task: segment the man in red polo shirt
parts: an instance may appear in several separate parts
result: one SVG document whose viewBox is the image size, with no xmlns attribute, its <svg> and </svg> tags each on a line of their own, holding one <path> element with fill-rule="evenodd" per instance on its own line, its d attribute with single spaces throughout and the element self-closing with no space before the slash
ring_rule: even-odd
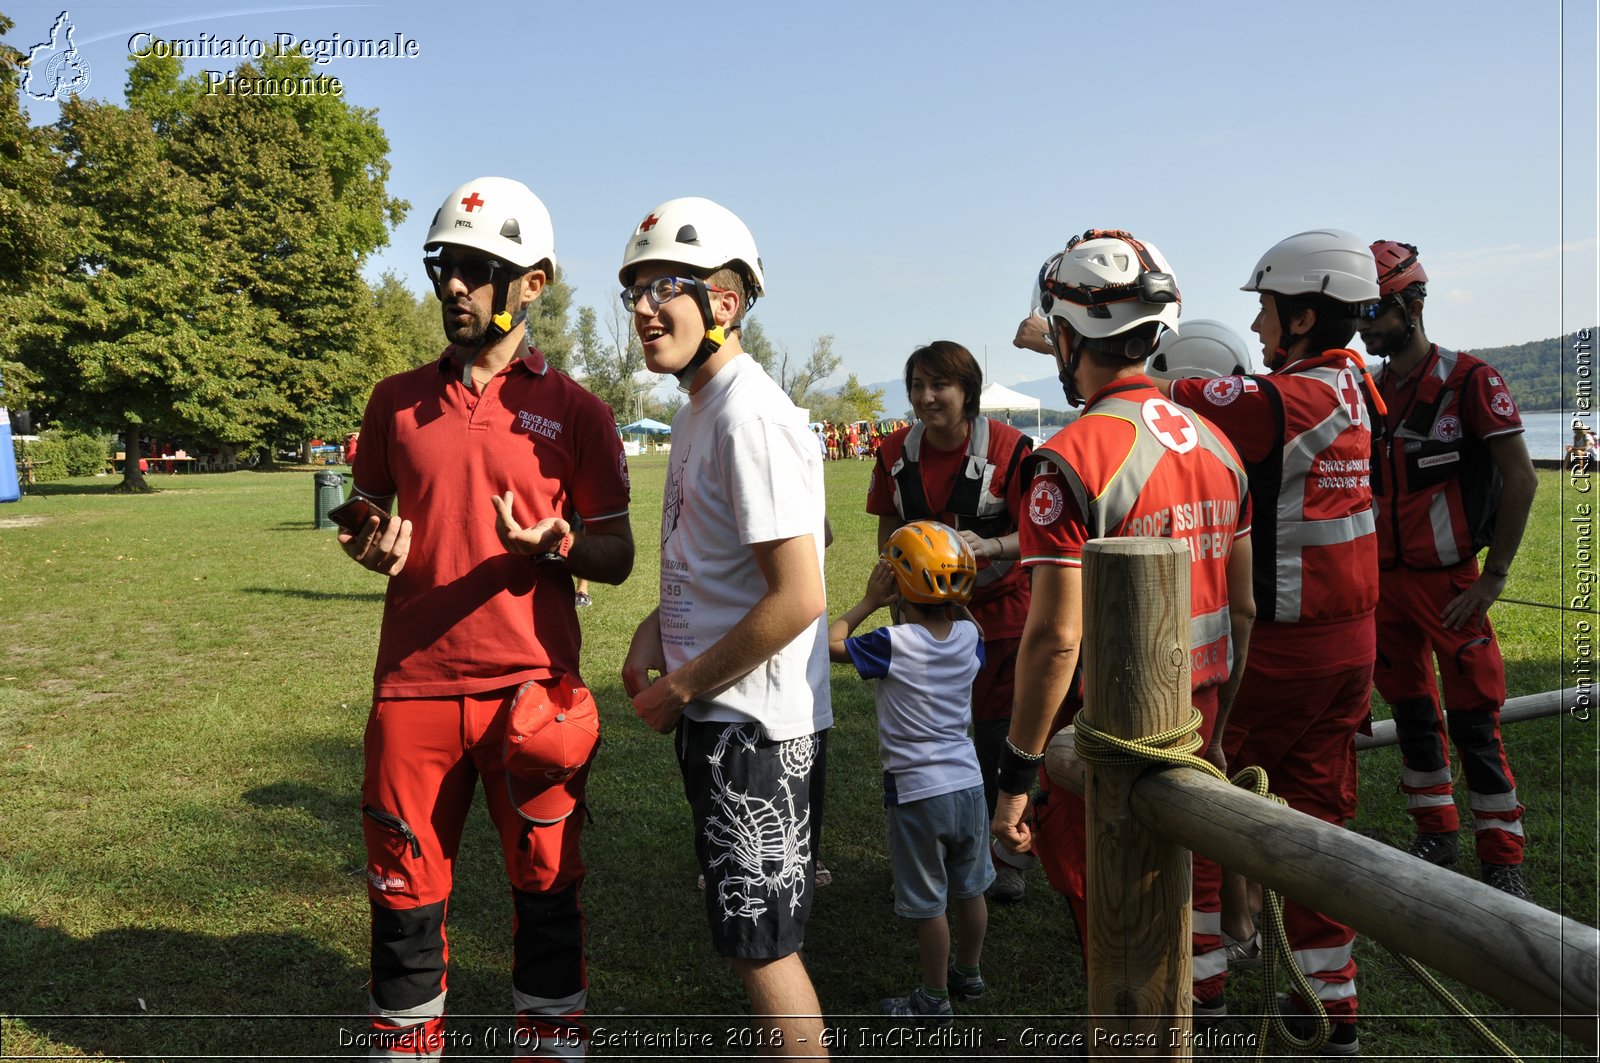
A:
<svg viewBox="0 0 1600 1063">
<path fill-rule="evenodd" d="M 526 314 L 556 269 L 552 228 L 544 204 L 521 182 L 488 176 L 469 182 L 447 196 L 430 226 L 425 262 L 440 302 L 449 346 L 437 362 L 380 381 L 367 404 L 353 476 L 355 492 L 396 513 L 339 539 L 352 559 L 389 577 L 366 737 L 363 816 L 372 919 L 371 1002 L 374 1056 L 410 1058 L 435 1054 L 442 1042 L 448 950 L 445 921 L 455 855 L 478 776 L 503 847 L 515 908 L 513 1001 L 525 1039 L 548 1058 L 581 1055 L 586 1042 L 575 1020 L 585 1009 L 584 928 L 578 893 L 585 871 L 578 847 L 584 790 L 597 724 L 579 673 L 579 628 L 574 607 L 573 577 L 620 584 L 634 561 L 626 464 L 610 408 L 548 363 L 526 340 Z"/>
</svg>

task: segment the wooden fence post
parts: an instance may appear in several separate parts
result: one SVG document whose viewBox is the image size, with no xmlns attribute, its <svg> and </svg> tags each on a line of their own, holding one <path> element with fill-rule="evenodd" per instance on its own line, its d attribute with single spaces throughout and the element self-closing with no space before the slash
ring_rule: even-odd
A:
<svg viewBox="0 0 1600 1063">
<path fill-rule="evenodd" d="M 1086 775 L 1087 831 L 1087 956 L 1090 1022 L 1087 1047 L 1091 1058 L 1187 1058 L 1192 1023 L 1190 941 L 1191 867 L 1189 851 L 1154 834 L 1134 819 L 1130 791 L 1148 765 L 1089 764 Z M 1189 549 L 1184 543 L 1165 538 L 1093 539 L 1084 549 L 1084 719 L 1115 737 L 1138 739 L 1182 725 L 1190 712 Z"/>
</svg>

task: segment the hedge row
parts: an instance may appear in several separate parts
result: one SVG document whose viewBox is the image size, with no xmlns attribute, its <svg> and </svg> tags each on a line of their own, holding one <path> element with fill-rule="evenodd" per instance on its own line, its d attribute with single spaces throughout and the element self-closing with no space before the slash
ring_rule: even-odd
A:
<svg viewBox="0 0 1600 1063">
<path fill-rule="evenodd" d="M 13 440 L 17 467 L 21 473 L 26 459 L 33 462 L 33 478 L 39 482 L 53 481 L 72 476 L 88 476 L 104 472 L 110 455 L 109 438 L 79 432 L 51 431 L 32 441 Z"/>
</svg>

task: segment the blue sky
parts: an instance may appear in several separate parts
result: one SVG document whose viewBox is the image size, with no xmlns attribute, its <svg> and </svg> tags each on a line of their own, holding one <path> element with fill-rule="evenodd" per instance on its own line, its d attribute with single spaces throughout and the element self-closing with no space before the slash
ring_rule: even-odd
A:
<svg viewBox="0 0 1600 1063">
<path fill-rule="evenodd" d="M 421 49 L 418 59 L 337 59 L 318 69 L 341 78 L 349 102 L 376 110 L 391 143 L 391 192 L 413 205 L 370 271 L 393 268 L 424 292 L 419 246 L 436 205 L 459 182 L 487 173 L 525 180 L 551 208 L 565 278 L 605 316 L 626 237 L 653 205 L 677 195 L 707 195 L 736 211 L 754 232 L 764 259 L 770 295 L 755 310 L 769 334 L 801 358 L 824 332 L 864 383 L 895 379 L 913 347 L 941 337 L 966 343 L 1004 384 L 1050 375 L 1048 362 L 1009 345 L 1041 260 L 1086 227 L 1121 227 L 1159 245 L 1174 265 L 1188 318 L 1221 318 L 1248 337 L 1255 299 L 1237 290 L 1262 250 L 1295 231 L 1327 225 L 1418 244 L 1430 276 L 1429 335 L 1450 347 L 1492 346 L 1550 336 L 1596 322 L 1596 12 L 1587 0 L 1347 2 L 941 3 L 670 4 L 224 5 L 125 0 L 70 4 L 77 47 L 93 70 L 87 95 L 121 101 L 132 34 L 376 38 L 404 34 Z M 5 6 L 16 25 L 6 41 L 21 50 L 44 38 L 62 7 L 59 1 Z M 186 69 L 233 69 L 236 59 L 190 59 Z M 35 122 L 55 120 L 54 103 L 32 105 Z"/>
</svg>

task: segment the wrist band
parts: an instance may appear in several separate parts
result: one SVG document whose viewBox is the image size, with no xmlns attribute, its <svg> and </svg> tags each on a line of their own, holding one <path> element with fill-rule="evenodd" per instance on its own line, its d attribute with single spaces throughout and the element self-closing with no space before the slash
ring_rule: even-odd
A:
<svg viewBox="0 0 1600 1063">
<path fill-rule="evenodd" d="M 1488 574 L 1504 579 L 1509 577 L 1509 568 L 1501 569 L 1497 569 L 1490 567 L 1486 567 L 1485 570 Z"/>
<path fill-rule="evenodd" d="M 1001 753 L 996 777 L 999 790 L 1013 794 L 1025 794 L 1031 792 L 1043 755 L 1031 755 L 1020 752 L 1008 739 Z"/>
<path fill-rule="evenodd" d="M 997 537 L 990 540 L 996 543 L 996 551 L 995 560 L 1004 560 L 1004 545 L 1002 539 Z"/>
</svg>

